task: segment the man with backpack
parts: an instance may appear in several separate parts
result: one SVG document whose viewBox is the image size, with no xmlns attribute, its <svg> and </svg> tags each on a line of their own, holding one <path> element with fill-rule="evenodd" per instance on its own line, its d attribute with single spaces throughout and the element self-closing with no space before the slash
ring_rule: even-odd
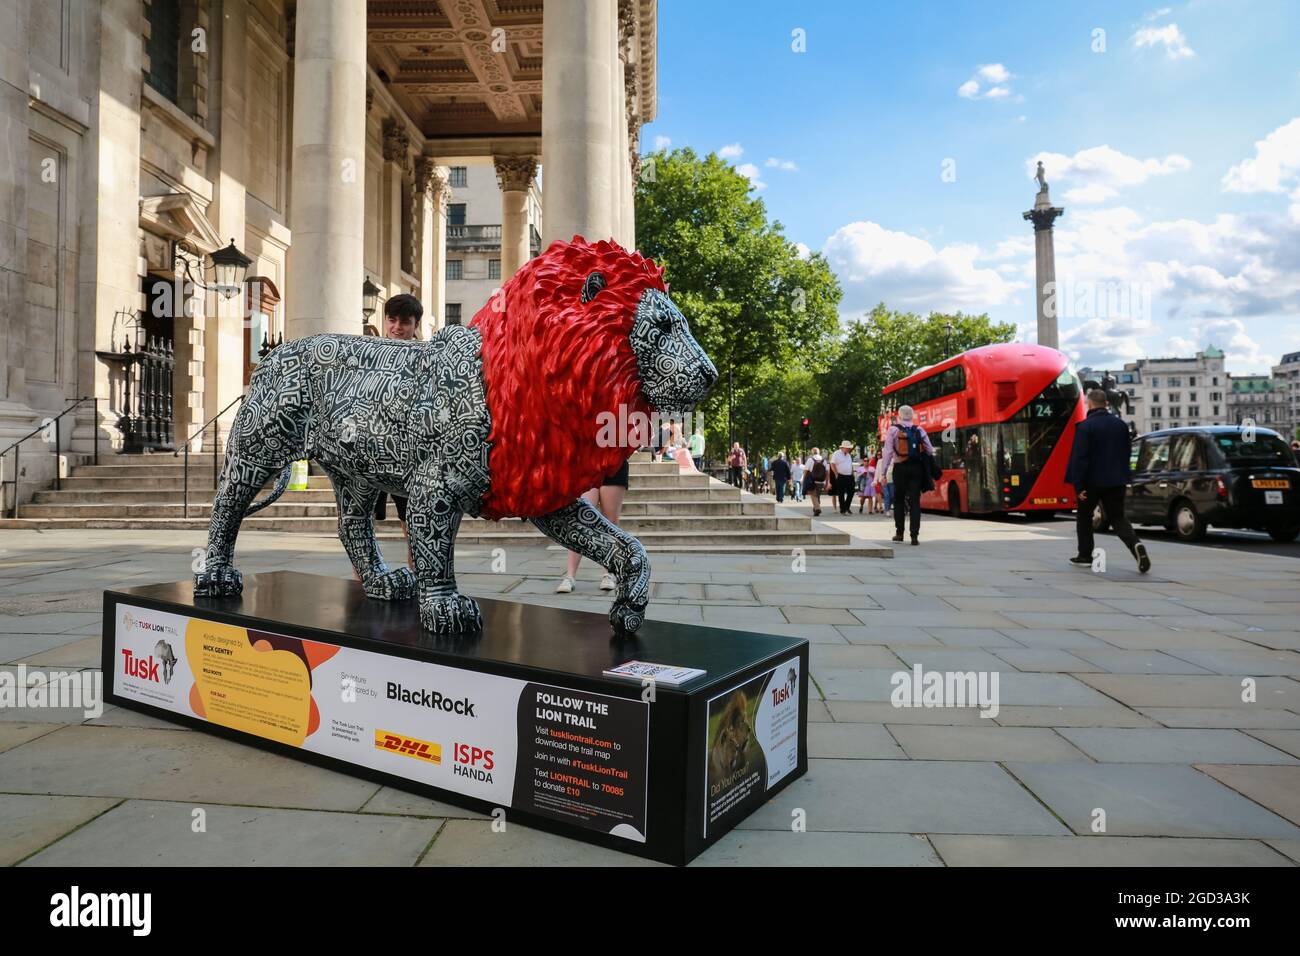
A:
<svg viewBox="0 0 1300 956">
<path fill-rule="evenodd" d="M 829 493 L 830 489 L 828 465 L 819 448 L 814 447 L 805 463 L 805 492 L 811 499 L 814 517 L 821 515 L 821 502 L 820 497 L 823 491 Z"/>
<path fill-rule="evenodd" d="M 920 497 L 922 492 L 933 486 L 931 467 L 934 457 L 934 449 L 923 427 L 915 423 L 915 415 L 912 406 L 904 405 L 897 410 L 897 421 L 888 429 L 879 468 L 886 472 L 893 466 L 893 502 L 896 533 L 892 541 L 902 542 L 904 533 L 904 513 L 909 514 L 911 545 L 919 545 Z"/>
</svg>

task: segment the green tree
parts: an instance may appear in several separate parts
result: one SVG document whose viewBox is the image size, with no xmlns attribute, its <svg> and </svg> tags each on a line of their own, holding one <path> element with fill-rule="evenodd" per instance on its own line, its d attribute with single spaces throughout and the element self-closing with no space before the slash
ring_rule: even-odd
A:
<svg viewBox="0 0 1300 956">
<path fill-rule="evenodd" d="M 656 152 L 645 157 L 635 196 L 638 249 L 664 266 L 673 299 L 691 324 L 693 333 L 720 372 L 720 381 L 701 409 L 706 416 L 709 456 L 716 459 L 727 447 L 727 405 L 729 392 L 734 390 L 736 407 L 758 408 L 780 391 L 778 370 L 799 366 L 816 368 L 824 361 L 838 324 L 839 282 L 820 254 L 802 258 L 777 221 L 769 221 L 764 202 L 752 195 L 750 182 L 712 152 L 701 159 L 692 149 Z"/>
<path fill-rule="evenodd" d="M 890 311 L 880 303 L 867 316 L 846 326 L 838 340 L 836 350 L 824 369 L 815 375 L 816 411 L 812 424 L 815 443 L 825 446 L 847 438 L 856 442 L 873 441 L 876 434 L 882 388 L 892 382 L 963 351 L 983 345 L 1011 341 L 1016 331 L 1014 323 L 993 323 L 986 314 L 978 315 L 931 313 L 924 319 L 914 313 Z"/>
</svg>

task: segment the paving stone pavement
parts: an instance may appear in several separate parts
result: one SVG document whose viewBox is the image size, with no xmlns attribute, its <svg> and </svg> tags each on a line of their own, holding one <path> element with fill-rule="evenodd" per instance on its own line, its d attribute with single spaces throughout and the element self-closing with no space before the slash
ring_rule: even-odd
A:
<svg viewBox="0 0 1300 956">
<path fill-rule="evenodd" d="M 811 642 L 810 770 L 695 861 L 697 865 L 1107 865 L 1292 866 L 1300 854 L 1300 559 L 1151 540 L 1152 574 L 1139 576 L 1121 552 L 1104 575 L 1068 566 L 1072 527 L 1068 522 L 966 521 L 926 515 L 920 548 L 899 548 L 893 560 L 808 555 L 804 571 L 788 556 L 654 554 L 651 618 L 803 636 Z M 101 713 L 0 706 L 0 864 L 355 865 L 645 865 L 645 861 L 510 823 L 502 834 L 482 815 L 110 706 Z M 186 579 L 203 534 L 192 532 L 4 531 L 0 540 L 0 671 L 39 667 L 95 674 L 102 588 Z M 461 585 L 469 594 L 604 612 L 598 569 L 584 563 L 573 595 L 552 593 L 565 556 L 554 548 L 508 549 L 503 570 L 486 551 L 457 553 Z M 248 532 L 239 539 L 239 566 L 246 573 L 284 568 L 349 578 L 343 551 L 332 537 Z M 894 706 L 894 677 L 916 668 L 998 677 L 997 706 Z M 893 527 L 886 519 L 856 516 L 825 522 L 874 543 L 886 543 Z M 404 560 L 402 543 L 384 541 L 390 564 Z"/>
</svg>

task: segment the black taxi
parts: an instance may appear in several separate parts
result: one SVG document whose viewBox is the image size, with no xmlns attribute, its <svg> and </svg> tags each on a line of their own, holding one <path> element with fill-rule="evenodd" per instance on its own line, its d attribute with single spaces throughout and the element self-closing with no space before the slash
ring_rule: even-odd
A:
<svg viewBox="0 0 1300 956">
<path fill-rule="evenodd" d="M 1169 429 L 1148 433 L 1133 441 L 1131 453 L 1132 472 L 1126 498 L 1126 515 L 1134 525 L 1162 525 L 1184 540 L 1193 541 L 1203 538 L 1208 527 L 1266 531 L 1275 541 L 1290 542 L 1300 536 L 1300 468 L 1291 449 L 1278 433 L 1266 428 L 1243 426 L 1207 426 Z M 1099 507 L 1093 519 L 1099 530 L 1109 524 Z"/>
</svg>

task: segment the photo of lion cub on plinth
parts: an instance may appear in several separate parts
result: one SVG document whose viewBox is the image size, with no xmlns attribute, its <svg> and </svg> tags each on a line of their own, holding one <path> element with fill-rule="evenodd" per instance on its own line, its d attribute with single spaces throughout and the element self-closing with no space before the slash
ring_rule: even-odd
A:
<svg viewBox="0 0 1300 956">
<path fill-rule="evenodd" d="M 425 342 L 403 342 L 341 334 L 313 335 L 279 345 L 258 365 L 227 440 L 225 464 L 213 505 L 204 569 L 195 575 L 195 596 L 234 595 L 242 591 L 242 578 L 231 562 L 241 520 L 278 499 L 287 487 L 293 461 L 309 457 L 329 474 L 337 498 L 339 536 L 368 597 L 385 600 L 418 599 L 422 626 L 439 634 L 477 630 L 483 621 L 476 601 L 458 592 L 453 571 L 454 541 L 462 515 L 527 518 L 553 540 L 606 568 L 618 581 L 609 620 L 617 633 L 633 633 L 643 624 L 651 569 L 643 546 L 579 496 L 621 467 L 636 447 L 599 440 L 601 420 L 692 408 L 704 398 L 719 375 L 690 332 L 686 319 L 669 299 L 660 267 L 610 241 L 589 243 L 576 235 L 570 243 L 558 241 L 520 268 L 466 326 L 446 326 Z M 386 567 L 374 536 L 372 510 L 379 491 L 408 496 L 407 523 L 415 570 Z M 279 472 L 278 482 L 266 499 L 253 501 L 258 490 Z"/>
</svg>

